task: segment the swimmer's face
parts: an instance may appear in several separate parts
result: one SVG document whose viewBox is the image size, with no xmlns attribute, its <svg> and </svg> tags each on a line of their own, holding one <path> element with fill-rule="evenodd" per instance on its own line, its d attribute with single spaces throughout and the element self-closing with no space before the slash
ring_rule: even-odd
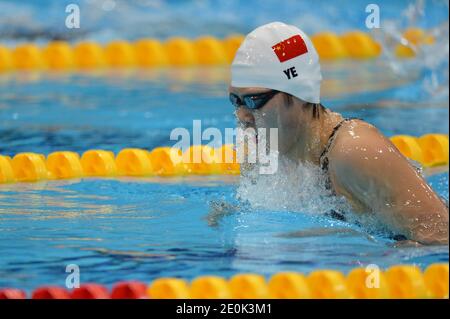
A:
<svg viewBox="0 0 450 319">
<path fill-rule="evenodd" d="M 288 152 L 294 144 L 296 140 L 298 127 L 299 127 L 298 118 L 298 114 L 295 114 L 297 109 L 299 109 L 287 104 L 287 94 L 280 92 L 274 95 L 264 106 L 258 109 L 249 109 L 244 106 L 236 107 L 236 115 L 239 122 L 244 128 L 250 127 L 256 129 L 265 128 L 267 133 L 269 132 L 270 128 L 278 128 L 278 150 L 282 153 Z M 273 91 L 266 88 L 247 87 L 249 88 L 238 88 L 230 86 L 229 89 L 229 93 L 233 93 L 239 97 L 251 94 L 258 94 Z"/>
</svg>

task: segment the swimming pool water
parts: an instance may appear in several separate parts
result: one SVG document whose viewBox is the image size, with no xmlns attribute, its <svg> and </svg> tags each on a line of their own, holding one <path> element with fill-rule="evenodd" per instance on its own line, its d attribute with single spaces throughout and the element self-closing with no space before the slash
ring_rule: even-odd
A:
<svg viewBox="0 0 450 319">
<path fill-rule="evenodd" d="M 242 205 L 233 213 L 214 219 L 218 207 L 238 204 L 235 198 L 239 177 L 197 176 L 187 178 L 87 179 L 30 183 L 0 184 L 0 285 L 31 289 L 44 284 L 65 285 L 67 264 L 77 264 L 80 268 L 82 282 L 96 282 L 109 285 L 123 279 L 151 280 L 163 276 L 174 276 L 190 279 L 199 275 L 211 274 L 227 276 L 240 272 L 254 272 L 266 275 L 285 270 L 308 272 L 318 268 L 331 268 L 343 271 L 374 263 L 381 267 L 402 263 L 415 263 L 423 267 L 431 263 L 448 261 L 448 246 L 395 248 L 392 241 L 382 235 L 370 234 L 355 225 L 304 212 L 252 209 Z M 116 151 L 126 147 L 151 148 L 162 145 L 173 145 L 168 136 L 174 127 L 192 128 L 192 119 L 201 119 L 204 126 L 235 127 L 233 110 L 226 97 L 228 70 L 219 68 L 94 74 L 19 74 L 0 77 L 0 153 L 8 155 L 29 151 L 47 154 L 57 150 L 85 151 L 94 147 Z M 423 78 L 417 75 L 406 78 L 388 77 L 380 71 L 366 72 L 382 68 L 371 63 L 324 66 L 324 104 L 346 116 L 360 117 L 377 126 L 385 135 L 404 134 L 419 135 L 432 132 L 448 133 L 448 99 L 419 96 Z M 438 193 L 448 199 L 448 171 L 427 178 Z M 303 236 L 291 237 L 283 234 L 300 230 Z"/>
</svg>

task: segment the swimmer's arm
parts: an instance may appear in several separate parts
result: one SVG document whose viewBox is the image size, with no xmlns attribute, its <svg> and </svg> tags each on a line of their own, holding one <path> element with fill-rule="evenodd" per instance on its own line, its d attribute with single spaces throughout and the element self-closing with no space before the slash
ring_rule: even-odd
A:
<svg viewBox="0 0 450 319">
<path fill-rule="evenodd" d="M 329 153 L 330 163 L 330 175 L 337 192 L 352 198 L 368 207 L 373 212 L 379 215 L 380 219 L 394 231 L 422 244 L 429 244 L 448 243 L 448 209 L 437 195 L 393 144 L 374 127 L 369 124 L 365 123 L 356 126 L 352 133 L 345 130 L 338 136 L 335 145 Z"/>
</svg>

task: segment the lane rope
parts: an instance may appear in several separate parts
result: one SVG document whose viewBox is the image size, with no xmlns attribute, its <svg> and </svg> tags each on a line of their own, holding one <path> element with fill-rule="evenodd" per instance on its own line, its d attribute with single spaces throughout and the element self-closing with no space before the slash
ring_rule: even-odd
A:
<svg viewBox="0 0 450 319">
<path fill-rule="evenodd" d="M 46 180 L 88 177 L 139 176 L 163 176 L 208 175 L 240 175 L 240 169 L 235 148 L 231 145 L 224 145 L 217 148 L 213 148 L 206 145 L 196 145 L 191 147 L 184 153 L 179 149 L 168 147 L 158 147 L 150 151 L 144 149 L 132 148 L 122 149 L 116 156 L 112 151 L 100 150 L 88 150 L 80 156 L 77 152 L 65 151 L 53 152 L 47 156 L 30 152 L 19 153 L 12 158 L 8 156 L 0 155 L 0 183 L 23 182 L 30 182 Z M 447 135 L 441 134 L 427 134 L 420 137 L 416 137 L 405 135 L 397 135 L 390 138 L 393 143 L 403 155 L 420 163 L 425 167 L 447 165 L 449 158 L 449 140 Z M 198 157 L 197 163 L 193 160 Z"/>
<path fill-rule="evenodd" d="M 0 155 L 0 183 L 29 182 L 58 179 L 65 179 L 87 177 L 142 176 L 165 176 L 163 177 L 194 175 L 240 175 L 240 167 L 234 145 L 224 145 L 217 148 L 213 148 L 206 145 L 196 145 L 191 147 L 184 153 L 179 149 L 168 147 L 158 147 L 150 151 L 144 149 L 132 148 L 122 149 L 116 156 L 112 151 L 102 150 L 88 150 L 80 156 L 77 152 L 65 151 L 57 151 L 46 156 L 42 154 L 27 152 L 17 154 L 12 158 L 8 156 Z M 397 135 L 390 138 L 393 143 L 403 155 L 420 163 L 425 167 L 448 165 L 449 155 L 449 142 L 448 135 L 442 134 L 426 134 L 419 137 L 415 137 L 407 135 Z M 198 158 L 198 163 L 194 162 L 194 158 Z"/>
<path fill-rule="evenodd" d="M 115 40 L 103 45 L 93 41 L 85 41 L 73 44 L 63 41 L 52 41 L 42 47 L 32 43 L 25 43 L 12 48 L 0 45 L 0 73 L 17 70 L 77 70 L 107 68 L 148 68 L 170 66 L 180 67 L 197 65 L 206 66 L 226 65 L 231 63 L 238 48 L 245 37 L 239 34 L 234 34 L 222 39 L 211 36 L 204 36 L 194 39 L 179 37 L 173 37 L 165 41 L 149 38 L 130 42 L 123 40 Z M 332 32 L 322 32 L 312 35 L 311 39 L 321 59 L 328 60 L 354 59 L 358 60 L 373 59 L 379 57 L 382 53 L 382 47 L 370 33 L 354 30 L 339 35 Z M 434 44 L 435 38 L 426 30 L 414 27 L 405 30 L 399 43 L 395 45 L 394 53 L 397 58 L 414 58 L 421 47 Z"/>
<path fill-rule="evenodd" d="M 94 283 L 83 284 L 70 291 L 64 288 L 56 286 L 44 286 L 36 288 L 28 297 L 25 291 L 15 288 L 6 288 L 0 289 L 0 299 L 25 299 L 29 297 L 33 299 L 187 299 L 191 298 L 198 299 L 214 298 L 219 299 L 242 299 L 246 298 L 257 299 L 275 298 L 304 299 L 343 299 L 354 298 L 361 299 L 438 298 L 449 299 L 449 265 L 445 263 L 430 264 L 423 272 L 419 267 L 412 265 L 396 265 L 389 268 L 385 271 L 369 270 L 365 268 L 354 268 L 347 274 L 334 270 L 315 270 L 306 275 L 298 272 L 279 272 L 273 275 L 267 280 L 259 274 L 243 273 L 235 275 L 228 279 L 218 276 L 207 275 L 198 277 L 189 282 L 183 279 L 177 278 L 164 277 L 154 280 L 149 284 L 137 281 L 124 281 L 116 283 L 111 290 L 102 285 Z"/>
</svg>

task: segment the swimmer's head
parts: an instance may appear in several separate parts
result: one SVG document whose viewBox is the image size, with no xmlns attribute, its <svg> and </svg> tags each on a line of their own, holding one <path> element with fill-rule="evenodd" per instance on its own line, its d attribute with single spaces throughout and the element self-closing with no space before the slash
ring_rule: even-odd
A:
<svg viewBox="0 0 450 319">
<path fill-rule="evenodd" d="M 237 52 L 231 67 L 230 99 L 237 108 L 236 114 L 241 124 L 246 127 L 263 128 L 278 128 L 279 144 L 279 152 L 288 151 L 297 138 L 303 122 L 318 117 L 324 108 L 320 103 L 320 84 L 322 79 L 318 55 L 308 36 L 296 27 L 279 22 L 275 22 L 259 27 L 247 35 Z"/>
<path fill-rule="evenodd" d="M 231 67 L 231 86 L 240 88 L 247 87 L 257 87 L 273 89 L 288 93 L 306 102 L 315 104 L 320 103 L 320 85 L 322 79 L 318 55 L 309 37 L 296 27 L 279 22 L 274 22 L 258 27 L 247 35 L 237 51 Z"/>
</svg>

